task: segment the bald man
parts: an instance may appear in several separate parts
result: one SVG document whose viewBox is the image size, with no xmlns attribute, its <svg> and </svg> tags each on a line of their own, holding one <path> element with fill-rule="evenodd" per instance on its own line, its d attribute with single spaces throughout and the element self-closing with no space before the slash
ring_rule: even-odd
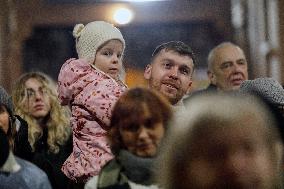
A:
<svg viewBox="0 0 284 189">
<path fill-rule="evenodd" d="M 238 46 L 230 42 L 223 42 L 211 50 L 208 57 L 208 69 L 207 73 L 210 81 L 209 89 L 221 91 L 228 91 L 239 90 L 240 86 L 243 81 L 248 79 L 248 66 L 246 58 L 244 53 L 242 49 Z"/>
</svg>

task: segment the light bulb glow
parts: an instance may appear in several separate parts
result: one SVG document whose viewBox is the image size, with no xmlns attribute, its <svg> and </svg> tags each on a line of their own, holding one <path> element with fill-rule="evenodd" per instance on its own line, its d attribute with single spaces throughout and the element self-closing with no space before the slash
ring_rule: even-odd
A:
<svg viewBox="0 0 284 189">
<path fill-rule="evenodd" d="M 119 24 L 126 24 L 130 22 L 132 20 L 133 16 L 132 12 L 128 9 L 124 8 L 119 8 L 121 9 L 116 10 L 113 16 L 114 20 Z"/>
</svg>

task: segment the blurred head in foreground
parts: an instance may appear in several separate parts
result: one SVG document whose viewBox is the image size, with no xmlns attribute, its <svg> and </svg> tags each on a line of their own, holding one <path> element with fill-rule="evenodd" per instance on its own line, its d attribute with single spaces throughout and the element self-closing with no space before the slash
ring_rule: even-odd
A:
<svg viewBox="0 0 284 189">
<path fill-rule="evenodd" d="M 193 188 L 197 189 L 222 188 L 255 188 L 259 189 L 266 188 L 280 188 L 281 176 L 280 162 L 282 162 L 283 148 L 283 144 L 278 129 L 280 123 L 282 122 L 272 114 L 268 106 L 262 100 L 255 96 L 246 96 L 238 94 L 233 96 L 208 94 L 197 96 L 190 100 L 187 105 L 187 110 L 183 112 L 184 118 L 174 126 L 179 129 L 173 131 L 165 146 L 160 160 L 159 160 L 162 172 L 159 176 L 160 183 L 164 189 L 170 189 L 177 188 L 182 189 Z"/>
</svg>

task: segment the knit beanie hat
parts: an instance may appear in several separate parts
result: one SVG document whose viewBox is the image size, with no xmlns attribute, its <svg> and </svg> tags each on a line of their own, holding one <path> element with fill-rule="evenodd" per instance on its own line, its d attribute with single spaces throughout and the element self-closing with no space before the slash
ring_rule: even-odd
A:
<svg viewBox="0 0 284 189">
<path fill-rule="evenodd" d="M 121 41 L 123 45 L 123 51 L 125 47 L 125 42 L 123 37 L 121 33 L 118 28 L 117 28 L 111 24 L 103 21 L 95 21 L 89 23 L 85 26 L 82 24 L 78 24 L 74 27 L 73 31 L 73 35 L 76 39 L 76 48 L 78 55 L 79 58 L 83 58 L 87 60 L 88 62 L 92 64 L 94 62 L 95 58 L 96 52 L 100 46 L 104 44 L 106 42 L 113 39 L 117 39 Z"/>
<path fill-rule="evenodd" d="M 7 109 L 8 112 L 12 117 L 13 113 L 13 106 L 11 98 L 3 87 L 0 86 L 0 105 L 4 105 Z"/>
<path fill-rule="evenodd" d="M 242 83 L 240 87 L 240 91 L 243 92 L 255 93 L 259 95 L 260 95 L 271 103 L 277 105 L 284 105 L 284 90 L 280 83 L 275 80 L 272 78 L 258 78 L 254 80 L 247 80 L 243 82 Z"/>
</svg>

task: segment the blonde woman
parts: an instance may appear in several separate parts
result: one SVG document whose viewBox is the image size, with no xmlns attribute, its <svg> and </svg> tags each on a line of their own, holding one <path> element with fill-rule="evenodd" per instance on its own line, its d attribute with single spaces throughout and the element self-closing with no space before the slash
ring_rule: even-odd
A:
<svg viewBox="0 0 284 189">
<path fill-rule="evenodd" d="M 15 84 L 12 92 L 12 96 L 16 114 L 20 115 L 24 119 L 26 120 L 29 126 L 28 129 L 28 139 L 33 151 L 33 157 L 32 162 L 37 165 L 46 172 L 51 182 L 53 188 L 65 188 L 68 183 L 68 179 L 60 170 L 63 163 L 72 151 L 72 147 L 71 130 L 69 124 L 69 114 L 68 110 L 61 106 L 58 101 L 55 83 L 45 74 L 38 72 L 30 72 L 21 76 Z"/>
</svg>

